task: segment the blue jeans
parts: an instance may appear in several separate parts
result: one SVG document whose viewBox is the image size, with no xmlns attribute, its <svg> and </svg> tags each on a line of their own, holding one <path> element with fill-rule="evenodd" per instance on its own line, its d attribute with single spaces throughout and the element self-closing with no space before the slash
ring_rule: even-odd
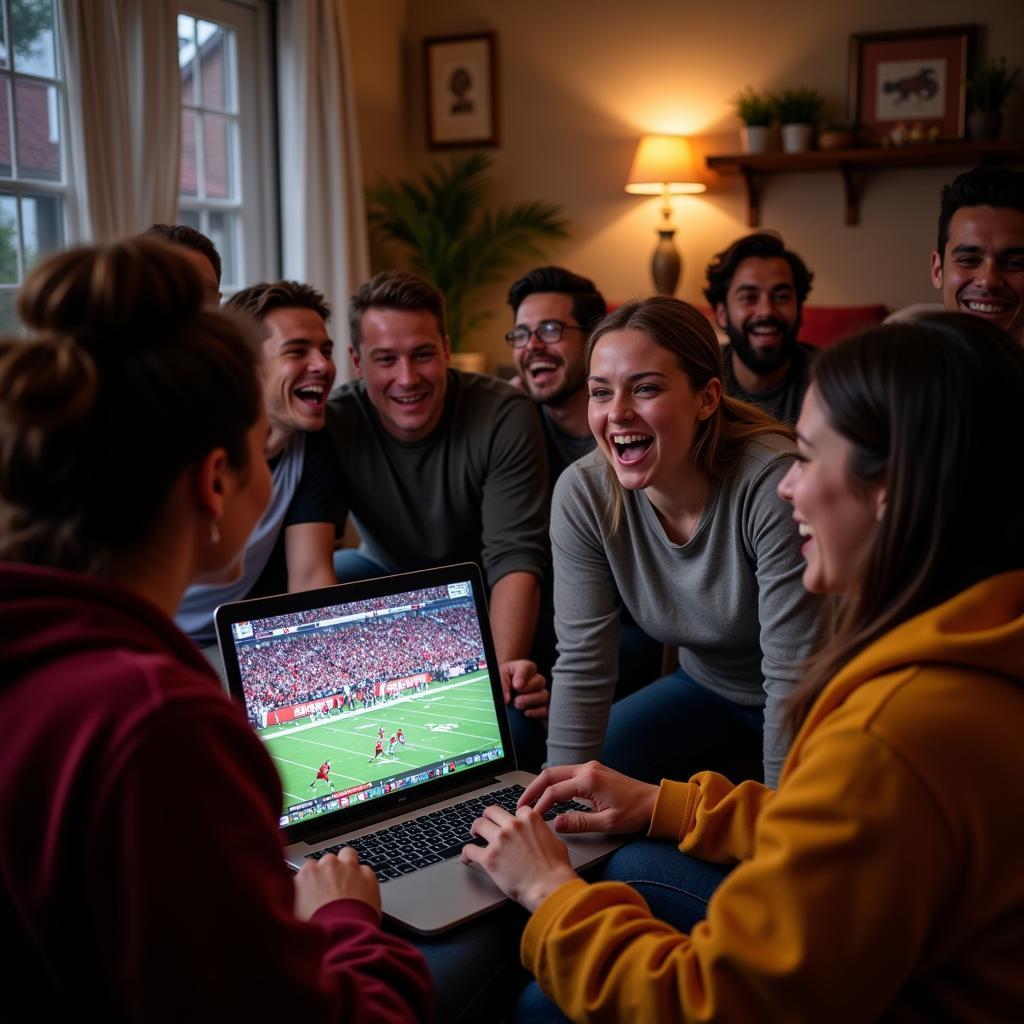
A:
<svg viewBox="0 0 1024 1024">
<path fill-rule="evenodd" d="M 643 839 L 632 842 L 619 849 L 597 873 L 595 880 L 623 881 L 636 889 L 646 900 L 654 917 L 666 922 L 682 932 L 690 932 L 697 923 L 705 918 L 710 896 L 733 867 L 707 863 L 681 853 L 669 842 Z M 567 1020 L 557 1007 L 540 989 L 535 981 L 524 990 L 517 1007 L 516 1020 L 525 1024 L 561 1024 Z"/>
<path fill-rule="evenodd" d="M 546 753 L 546 738 L 543 724 L 537 720 L 528 718 L 516 708 L 508 707 L 508 717 L 518 768 L 530 771 L 539 771 Z M 342 549 L 334 553 L 334 570 L 340 583 L 356 581 L 389 575 L 390 571 L 356 549 Z"/>
<path fill-rule="evenodd" d="M 530 977 L 519 963 L 519 941 L 528 917 L 527 912 L 517 905 L 510 903 L 441 935 L 430 937 L 417 935 L 389 922 L 385 922 L 385 930 L 409 940 L 426 958 L 433 983 L 437 1024 L 467 1023 L 495 1019 L 498 1008 L 510 1007 Z"/>
<path fill-rule="evenodd" d="M 634 778 L 654 783 L 664 779 L 685 780 L 698 771 L 714 770 L 737 782 L 750 778 L 761 779 L 763 770 L 763 712 L 760 708 L 737 705 L 696 682 L 680 668 L 673 672 L 613 704 L 600 762 Z"/>
</svg>

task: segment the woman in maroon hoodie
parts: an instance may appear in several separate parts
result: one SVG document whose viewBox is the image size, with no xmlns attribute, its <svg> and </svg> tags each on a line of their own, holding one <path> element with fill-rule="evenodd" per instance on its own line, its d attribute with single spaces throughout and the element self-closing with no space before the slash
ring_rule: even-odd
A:
<svg viewBox="0 0 1024 1024">
<path fill-rule="evenodd" d="M 103 1020 L 369 1020 L 379 1022 L 422 1019 L 430 1014 L 429 978 L 416 950 L 381 931 L 377 880 L 350 855 L 311 862 L 293 880 L 282 859 L 277 821 L 282 796 L 275 771 L 238 709 L 228 701 L 204 659 L 170 621 L 189 582 L 231 575 L 271 489 L 263 448 L 267 430 L 257 375 L 257 343 L 247 325 L 203 306 L 203 286 L 184 256 L 156 240 L 137 240 L 56 255 L 33 273 L 19 295 L 18 310 L 32 336 L 0 342 L 0 843 L 0 937 L 5 953 L 5 1012 L 46 1019 L 73 1012 Z"/>
</svg>

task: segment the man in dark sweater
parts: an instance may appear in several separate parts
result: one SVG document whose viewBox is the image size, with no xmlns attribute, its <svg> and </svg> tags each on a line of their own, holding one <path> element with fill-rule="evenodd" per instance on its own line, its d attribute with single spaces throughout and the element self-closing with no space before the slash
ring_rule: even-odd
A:
<svg viewBox="0 0 1024 1024">
<path fill-rule="evenodd" d="M 808 368 L 816 350 L 797 341 L 803 304 L 811 288 L 813 276 L 799 256 L 786 248 L 780 236 L 757 232 L 735 241 L 708 264 L 705 294 L 719 326 L 725 330 L 730 340 L 723 350 L 725 374 L 723 384 L 728 395 L 756 404 L 783 422 L 795 425 L 808 381 Z"/>
<path fill-rule="evenodd" d="M 508 702 L 531 717 L 546 717 L 547 690 L 529 657 L 534 638 L 542 577 L 547 569 L 547 476 L 541 427 L 528 398 L 497 378 L 450 370 L 442 297 L 430 284 L 410 273 L 384 272 L 360 287 L 349 303 L 351 357 L 359 378 L 338 390 L 328 401 L 327 427 L 339 457 L 343 499 L 341 517 L 350 512 L 362 540 L 361 549 L 337 552 L 334 565 L 339 581 L 358 579 L 464 561 L 479 562 L 489 593 L 489 608 L 496 653 Z"/>
</svg>

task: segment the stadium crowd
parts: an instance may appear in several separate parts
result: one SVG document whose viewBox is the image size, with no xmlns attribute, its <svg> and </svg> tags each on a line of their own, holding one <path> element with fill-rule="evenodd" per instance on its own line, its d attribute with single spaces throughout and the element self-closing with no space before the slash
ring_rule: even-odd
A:
<svg viewBox="0 0 1024 1024">
<path fill-rule="evenodd" d="M 483 645 L 475 610 L 469 603 L 432 611 L 368 620 L 306 634 L 289 635 L 238 651 L 240 670 L 248 702 L 258 702 L 267 710 L 302 702 L 340 697 L 332 706 L 353 706 L 354 699 L 372 700 L 373 684 L 425 672 L 446 677 L 451 666 L 461 666 L 483 657 Z M 287 654 L 282 658 L 281 645 L 287 644 Z"/>
</svg>

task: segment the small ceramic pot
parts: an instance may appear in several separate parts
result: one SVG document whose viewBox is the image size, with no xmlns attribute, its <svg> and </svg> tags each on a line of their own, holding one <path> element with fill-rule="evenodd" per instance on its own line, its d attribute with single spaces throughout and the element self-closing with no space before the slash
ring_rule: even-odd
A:
<svg viewBox="0 0 1024 1024">
<path fill-rule="evenodd" d="M 782 143 L 783 151 L 787 153 L 794 153 L 803 152 L 811 149 L 813 137 L 813 126 L 809 124 L 782 124 Z"/>
</svg>

